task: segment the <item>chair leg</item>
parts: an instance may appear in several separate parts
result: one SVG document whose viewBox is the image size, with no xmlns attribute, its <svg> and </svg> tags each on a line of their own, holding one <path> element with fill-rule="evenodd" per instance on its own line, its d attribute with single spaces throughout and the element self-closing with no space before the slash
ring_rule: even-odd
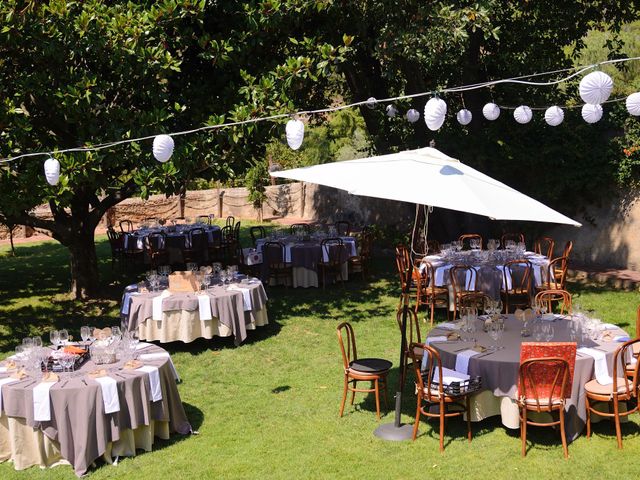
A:
<svg viewBox="0 0 640 480">
<path fill-rule="evenodd" d="M 376 378 L 374 381 L 375 393 L 376 407 L 377 419 L 380 420 L 380 408 L 379 387 L 379 380 Z"/>
<path fill-rule="evenodd" d="M 564 413 L 564 408 L 560 408 L 559 413 L 560 411 L 559 421 L 560 419 L 560 431 L 563 448 L 564 455 L 565 459 L 569 457 L 565 430 Z"/>
<path fill-rule="evenodd" d="M 591 414 L 590 405 L 588 397 L 585 397 L 586 405 L 586 412 L 587 416 L 586 421 L 586 427 L 587 431 L 586 435 L 588 439 L 591 437 Z"/>
<path fill-rule="evenodd" d="M 434 322 L 434 314 L 435 306 L 433 302 L 431 303 L 430 320 L 430 325 L 433 326 Z"/>
<path fill-rule="evenodd" d="M 340 417 L 344 416 L 343 415 L 346 399 L 348 387 L 348 379 L 347 375 L 345 375 L 344 380 L 344 386 L 341 404 L 340 409 Z"/>
<path fill-rule="evenodd" d="M 355 396 L 356 393 L 355 390 L 352 390 L 352 394 L 350 404 L 352 405 L 354 404 Z M 353 387 L 354 389 L 357 388 L 357 382 L 358 381 L 354 380 Z"/>
<path fill-rule="evenodd" d="M 526 446 L 527 424 L 527 411 L 525 407 L 521 407 L 521 413 L 520 417 L 521 423 L 521 454 L 523 457 L 526 456 Z"/>
<path fill-rule="evenodd" d="M 443 399 L 439 403 L 439 448 L 440 452 L 444 452 L 444 439 L 445 417 L 445 405 Z"/>
<path fill-rule="evenodd" d="M 472 439 L 471 421 L 470 418 L 470 399 L 468 395 L 466 397 L 466 412 L 467 420 L 468 438 L 468 442 L 470 443 Z"/>
<path fill-rule="evenodd" d="M 412 440 L 415 441 L 417 434 L 420 421 L 421 412 L 420 408 L 420 404 L 421 400 L 419 396 L 417 399 L 417 406 L 414 425 L 413 432 Z"/>
<path fill-rule="evenodd" d="M 614 409 L 614 418 L 616 433 L 618 449 L 622 449 L 623 447 L 622 442 L 621 431 L 619 411 L 619 404 L 618 399 L 614 397 L 613 401 Z"/>
</svg>

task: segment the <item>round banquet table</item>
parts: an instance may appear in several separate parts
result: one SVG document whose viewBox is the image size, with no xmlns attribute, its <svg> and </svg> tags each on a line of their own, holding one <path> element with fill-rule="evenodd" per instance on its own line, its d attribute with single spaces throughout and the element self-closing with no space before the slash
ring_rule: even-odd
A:
<svg viewBox="0 0 640 480">
<path fill-rule="evenodd" d="M 214 336 L 226 337 L 232 335 L 237 346 L 246 339 L 248 331 L 268 324 L 267 303 L 267 296 L 261 281 L 252 278 L 248 283 L 238 283 L 230 285 L 217 285 L 201 292 L 193 292 L 171 293 L 170 291 L 138 293 L 136 285 L 130 285 L 124 293 L 121 312 L 122 316 L 122 327 L 129 331 L 137 330 L 141 340 L 166 342 L 179 341 L 188 343 L 200 338 L 210 339 Z"/>
<path fill-rule="evenodd" d="M 292 267 L 292 286 L 295 288 L 299 287 L 303 288 L 319 286 L 319 279 L 317 265 L 323 258 L 323 253 L 321 245 L 321 240 L 315 239 L 303 240 L 299 240 L 294 237 L 286 237 L 286 238 L 274 240 L 283 244 L 285 248 L 285 263 L 290 263 Z M 355 237 L 340 237 L 345 245 L 346 253 L 346 257 L 342 265 L 341 274 L 344 281 L 348 280 L 348 259 L 357 255 L 357 250 Z M 269 275 L 268 264 L 263 260 L 262 277 L 263 281 L 266 281 Z M 261 252 L 263 245 L 271 240 L 263 238 L 256 241 L 256 249 Z M 263 251 L 263 258 L 264 260 L 265 256 Z"/>
<path fill-rule="evenodd" d="M 203 228 L 207 236 L 207 242 L 212 243 L 221 237 L 221 231 L 220 227 L 215 225 L 212 226 L 197 224 L 191 225 L 177 225 L 175 231 L 169 231 L 167 227 L 138 229 L 131 232 L 125 232 L 124 237 L 124 246 L 125 250 L 130 247 L 132 242 L 135 242 L 135 247 L 141 250 L 144 250 L 145 238 L 152 233 L 164 233 L 166 237 L 166 245 L 154 245 L 158 248 L 166 248 L 169 256 L 169 261 L 171 265 L 185 263 L 181 252 L 187 241 L 187 232 L 194 228 Z M 145 263 L 150 261 L 145 255 Z M 208 251 L 203 253 L 207 255 Z"/>
<path fill-rule="evenodd" d="M 471 421 L 478 421 L 491 416 L 500 415 L 504 426 L 513 429 L 519 428 L 519 413 L 516 401 L 519 364 L 520 364 L 520 346 L 522 342 L 535 342 L 533 336 L 521 337 L 522 322 L 518 320 L 512 315 L 505 315 L 505 329 L 500 344 L 504 349 L 491 353 L 481 353 L 469 358 L 467 373 L 472 377 L 481 376 L 483 391 L 471 396 Z M 572 440 L 576 438 L 584 428 L 586 420 L 586 413 L 584 385 L 594 378 L 594 358 L 579 351 L 576 357 L 571 396 L 566 402 L 565 423 L 567 438 Z M 450 330 L 436 327 L 428 334 L 427 342 L 439 352 L 443 366 L 455 370 L 458 353 L 466 348 L 473 348 L 473 342 L 453 341 L 438 341 L 434 338 L 449 334 Z M 622 344 L 615 341 L 603 342 L 587 340 L 586 346 L 605 352 L 608 372 L 611 376 L 613 367 L 613 353 Z M 557 315 L 553 322 L 554 334 L 552 341 L 571 342 L 568 325 L 571 320 Z M 491 348 L 495 343 L 481 327 L 481 322 L 478 320 L 477 331 L 474 335 L 478 345 Z M 610 324 L 609 329 L 614 335 L 626 335 L 624 331 Z"/>
<path fill-rule="evenodd" d="M 184 410 L 176 385 L 177 375 L 168 353 L 158 346 L 140 343 L 138 357 L 148 371 L 120 369 L 124 362 L 107 365 L 97 365 L 88 359 L 72 377 L 67 373 L 58 374 L 59 380 L 49 388 L 49 421 L 37 420 L 34 403 L 34 389 L 42 385 L 41 380 L 30 377 L 0 386 L 2 405 L 0 412 L 0 461 L 12 461 L 17 471 L 33 466 L 47 467 L 62 464 L 70 464 L 78 476 L 84 475 L 93 462 L 101 456 L 110 464 L 115 456 L 134 456 L 137 449 L 151 451 L 155 436 L 167 440 L 171 433 L 189 434 L 192 430 Z M 108 374 L 105 378 L 116 387 L 119 410 L 106 413 L 101 383 L 87 374 L 101 368 L 106 369 Z M 10 375 L 0 365 L 0 383 Z"/>
<path fill-rule="evenodd" d="M 500 292 L 504 285 L 503 273 L 504 269 L 504 262 L 499 259 L 490 260 L 483 262 L 480 258 L 481 253 L 470 251 L 463 251 L 446 258 L 441 255 L 432 255 L 426 256 L 421 260 L 431 263 L 434 269 L 434 279 L 436 286 L 449 288 L 450 298 L 453 298 L 449 270 L 455 265 L 466 265 L 473 266 L 477 270 L 476 289 L 486 294 L 493 299 L 500 299 Z M 548 274 L 549 262 L 548 257 L 531 252 L 525 252 L 523 257 L 531 262 L 533 273 L 533 286 L 540 286 L 545 282 Z M 467 278 L 467 283 L 472 282 L 471 278 Z M 450 306 L 453 311 L 453 304 L 451 300 Z M 513 254 L 514 259 L 518 256 Z M 501 252 L 504 256 L 506 252 Z"/>
</svg>

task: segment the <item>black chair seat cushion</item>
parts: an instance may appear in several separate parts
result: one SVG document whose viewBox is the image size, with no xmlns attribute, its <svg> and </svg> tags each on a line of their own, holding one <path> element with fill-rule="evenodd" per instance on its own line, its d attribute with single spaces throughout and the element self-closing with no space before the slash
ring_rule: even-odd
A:
<svg viewBox="0 0 640 480">
<path fill-rule="evenodd" d="M 384 372 L 389 370 L 392 366 L 392 362 L 384 359 L 376 358 L 361 358 L 351 362 L 349 365 L 350 369 L 356 372 L 366 374 L 375 374 Z"/>
</svg>

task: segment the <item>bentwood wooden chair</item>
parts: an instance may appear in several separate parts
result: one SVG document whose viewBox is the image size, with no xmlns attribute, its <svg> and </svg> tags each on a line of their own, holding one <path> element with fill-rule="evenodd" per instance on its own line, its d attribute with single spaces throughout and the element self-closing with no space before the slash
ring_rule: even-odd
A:
<svg viewBox="0 0 640 480">
<path fill-rule="evenodd" d="M 433 325 L 434 321 L 435 308 L 446 308 L 448 313 L 449 299 L 449 292 L 447 287 L 440 287 L 436 286 L 435 275 L 435 270 L 432 264 L 427 261 L 423 261 L 420 266 L 421 274 L 416 277 L 416 290 L 417 288 L 416 300 L 414 309 L 417 315 L 419 310 L 423 305 L 429 308 L 429 312 L 430 324 Z"/>
<path fill-rule="evenodd" d="M 350 402 L 353 406 L 356 392 L 375 393 L 377 419 L 380 420 L 380 389 L 384 394 L 385 405 L 388 409 L 387 396 L 387 376 L 392 366 L 390 361 L 379 358 L 358 358 L 355 335 L 353 328 L 348 322 L 343 322 L 337 326 L 337 334 L 343 362 L 344 374 L 344 385 L 342 399 L 340 407 L 340 416 L 342 418 L 348 390 L 352 393 Z M 358 388 L 358 382 L 370 382 L 370 388 Z"/>
<path fill-rule="evenodd" d="M 150 262 L 151 266 L 155 269 L 162 265 L 170 265 L 170 257 L 167 248 L 166 235 L 161 232 L 154 232 L 145 237 L 145 246 Z"/>
<path fill-rule="evenodd" d="M 558 257 L 550 261 L 546 269 L 541 269 L 542 283 L 535 287 L 536 291 L 542 291 L 552 289 L 565 289 L 566 278 L 568 265 L 567 259 L 564 257 Z"/>
<path fill-rule="evenodd" d="M 419 322 L 416 312 L 411 309 L 407 309 L 406 330 L 406 340 L 404 348 L 404 364 L 402 365 L 401 378 L 401 384 L 404 388 L 408 366 L 411 361 L 412 363 L 412 358 L 409 352 L 409 345 L 414 344 L 412 343 L 422 344 Z M 402 333 L 402 319 L 404 310 L 401 306 L 397 312 L 396 318 L 401 335 Z M 422 350 L 415 352 L 415 356 L 420 362 L 422 359 Z"/>
<path fill-rule="evenodd" d="M 134 230 L 133 223 L 131 220 L 126 220 L 126 219 L 119 222 L 120 229 L 122 233 L 126 233 L 131 232 Z"/>
<path fill-rule="evenodd" d="M 279 242 L 266 242 L 263 247 L 263 262 L 266 263 L 268 274 L 268 284 L 271 279 L 273 279 L 276 285 L 282 283 L 286 287 L 293 284 L 293 271 L 291 263 L 286 261 L 285 246 Z"/>
<path fill-rule="evenodd" d="M 112 226 L 108 226 L 107 233 L 111 251 L 111 265 L 113 270 L 116 263 L 124 258 L 124 238 L 123 234 L 115 231 Z"/>
<path fill-rule="evenodd" d="M 370 228 L 364 227 L 358 238 L 358 251 L 356 256 L 349 257 L 349 269 L 350 273 L 355 273 L 360 272 L 362 276 L 363 281 L 365 281 L 369 270 L 369 266 L 372 254 L 373 244 L 373 233 Z"/>
<path fill-rule="evenodd" d="M 572 296 L 568 291 L 561 289 L 549 289 L 538 292 L 535 297 L 535 303 L 544 302 L 547 306 L 547 311 L 551 313 L 553 311 L 553 307 L 556 302 L 559 306 L 559 313 L 562 315 L 567 314 L 571 314 L 572 310 Z"/>
<path fill-rule="evenodd" d="M 501 236 L 501 247 L 504 249 L 506 245 L 506 242 L 510 240 L 514 241 L 516 244 L 521 243 L 525 243 L 525 238 L 524 234 L 520 233 L 506 233 Z"/>
<path fill-rule="evenodd" d="M 198 215 L 195 219 L 195 223 L 198 224 L 211 225 L 213 220 L 211 216 L 212 215 Z"/>
<path fill-rule="evenodd" d="M 225 226 L 229 226 L 233 228 L 235 224 L 235 217 L 231 215 L 228 215 L 225 222 Z"/>
<path fill-rule="evenodd" d="M 623 448 L 620 418 L 638 411 L 638 369 L 640 365 L 640 361 L 636 361 L 632 366 L 627 364 L 627 359 L 631 358 L 634 346 L 640 344 L 640 337 L 624 343 L 614 352 L 613 365 L 612 383 L 607 385 L 600 384 L 597 379 L 592 380 L 585 384 L 587 419 L 587 438 L 591 437 L 591 413 L 604 417 L 612 418 L 615 426 L 618 449 Z M 626 403 L 626 409 L 620 407 L 622 402 Z M 602 404 L 606 404 L 607 408 L 601 409 Z M 631 376 L 626 372 L 632 369 Z"/>
<path fill-rule="evenodd" d="M 486 308 L 492 301 L 491 297 L 481 292 L 470 292 L 472 293 L 463 294 L 459 299 L 459 308 L 470 307 L 475 307 L 478 312 L 480 313 L 486 310 Z"/>
<path fill-rule="evenodd" d="M 473 233 L 464 234 L 460 235 L 458 239 L 462 244 L 463 250 L 471 250 L 470 243 L 471 240 L 479 240 L 480 244 L 480 249 L 483 249 L 483 237 L 479 234 Z"/>
<path fill-rule="evenodd" d="M 183 263 L 196 263 L 199 265 L 204 263 L 204 255 L 208 247 L 207 235 L 203 228 L 199 227 L 195 227 L 188 231 L 185 236 L 184 241 L 181 247 L 181 252 L 183 259 Z"/>
<path fill-rule="evenodd" d="M 555 242 L 553 238 L 546 236 L 544 236 L 537 239 L 534 244 L 534 252 L 546 256 L 550 261 L 553 257 L 554 250 Z"/>
<path fill-rule="evenodd" d="M 336 221 L 334 225 L 336 229 L 336 235 L 341 237 L 345 236 L 345 237 L 350 235 L 351 231 L 351 226 L 350 222 L 346 221 Z"/>
<path fill-rule="evenodd" d="M 412 263 L 410 254 L 407 247 L 402 244 L 398 244 L 395 249 L 396 253 L 396 264 L 398 273 L 400 280 L 401 292 L 399 300 L 398 309 L 402 305 L 403 299 L 403 293 L 407 290 L 409 298 L 417 296 L 417 281 L 420 275 L 419 269 Z"/>
<path fill-rule="evenodd" d="M 332 277 L 334 282 L 339 280 L 344 289 L 343 268 L 348 261 L 348 257 L 345 246 L 341 238 L 325 238 L 321 243 L 322 259 L 317 264 L 323 289 L 326 287 L 327 277 Z"/>
<path fill-rule="evenodd" d="M 417 397 L 416 416 L 413 432 L 413 440 L 415 441 L 418 431 L 421 415 L 430 418 L 437 418 L 439 422 L 439 451 L 444 452 L 444 438 L 445 420 L 454 417 L 463 417 L 466 413 L 467 433 L 468 442 L 471 442 L 472 436 L 470 413 L 469 391 L 460 385 L 457 393 L 449 393 L 451 384 L 449 380 L 454 380 L 464 384 L 463 377 L 469 377 L 444 368 L 437 350 L 429 346 L 413 343 L 409 348 L 415 372 Z M 418 359 L 417 352 L 422 352 L 422 356 L 427 357 L 425 362 Z M 422 363 L 426 363 L 426 368 L 422 369 Z M 437 406 L 437 411 L 431 408 Z"/>
<path fill-rule="evenodd" d="M 518 259 L 507 262 L 503 268 L 503 280 L 501 294 L 505 310 L 505 313 L 509 313 L 518 308 L 528 308 L 531 306 L 532 286 L 532 266 L 529 260 L 523 259 Z"/>
<path fill-rule="evenodd" d="M 566 399 L 570 397 L 571 393 L 576 354 L 576 342 L 524 342 L 521 346 L 517 401 L 520 413 L 522 456 L 526 456 L 526 445 L 527 429 L 528 425 L 559 427 L 565 459 L 569 457 L 565 429 L 565 416 Z M 528 418 L 528 412 L 548 413 L 553 416 L 553 412 L 558 412 L 558 420 L 553 419 L 548 422 L 532 420 Z"/>
<path fill-rule="evenodd" d="M 252 240 L 253 246 L 256 247 L 258 238 L 259 239 L 266 238 L 266 231 L 264 227 L 262 226 L 252 226 L 249 230 L 250 235 Z"/>
<path fill-rule="evenodd" d="M 455 320 L 457 312 L 460 308 L 460 299 L 464 296 L 477 291 L 477 268 L 467 265 L 455 265 L 449 270 L 450 280 L 450 284 L 452 288 L 453 319 Z"/>
<path fill-rule="evenodd" d="M 305 223 L 295 223 L 290 226 L 290 234 L 296 236 L 300 236 L 309 235 L 310 231 L 309 225 Z"/>
</svg>

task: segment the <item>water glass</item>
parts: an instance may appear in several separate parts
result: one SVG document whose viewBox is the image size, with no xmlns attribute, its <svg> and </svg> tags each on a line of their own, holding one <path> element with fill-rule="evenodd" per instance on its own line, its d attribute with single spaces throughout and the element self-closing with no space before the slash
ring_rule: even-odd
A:
<svg viewBox="0 0 640 480">
<path fill-rule="evenodd" d="M 33 345 L 35 348 L 39 348 L 43 346 L 42 338 L 39 336 L 34 336 L 33 339 Z"/>
<path fill-rule="evenodd" d="M 57 349 L 60 344 L 60 333 L 58 330 L 54 330 L 50 332 L 50 340 L 52 345 Z"/>
<path fill-rule="evenodd" d="M 82 326 L 80 330 L 80 335 L 83 342 L 86 343 L 90 337 L 91 335 L 90 327 L 88 326 Z"/>
<path fill-rule="evenodd" d="M 59 343 L 60 345 L 64 345 L 68 343 L 69 339 L 69 335 L 67 330 L 65 329 L 63 329 L 59 331 Z"/>
<path fill-rule="evenodd" d="M 33 348 L 34 344 L 33 343 L 33 338 L 29 337 L 25 337 L 22 341 L 22 344 L 25 349 L 25 350 L 29 350 Z"/>
</svg>

